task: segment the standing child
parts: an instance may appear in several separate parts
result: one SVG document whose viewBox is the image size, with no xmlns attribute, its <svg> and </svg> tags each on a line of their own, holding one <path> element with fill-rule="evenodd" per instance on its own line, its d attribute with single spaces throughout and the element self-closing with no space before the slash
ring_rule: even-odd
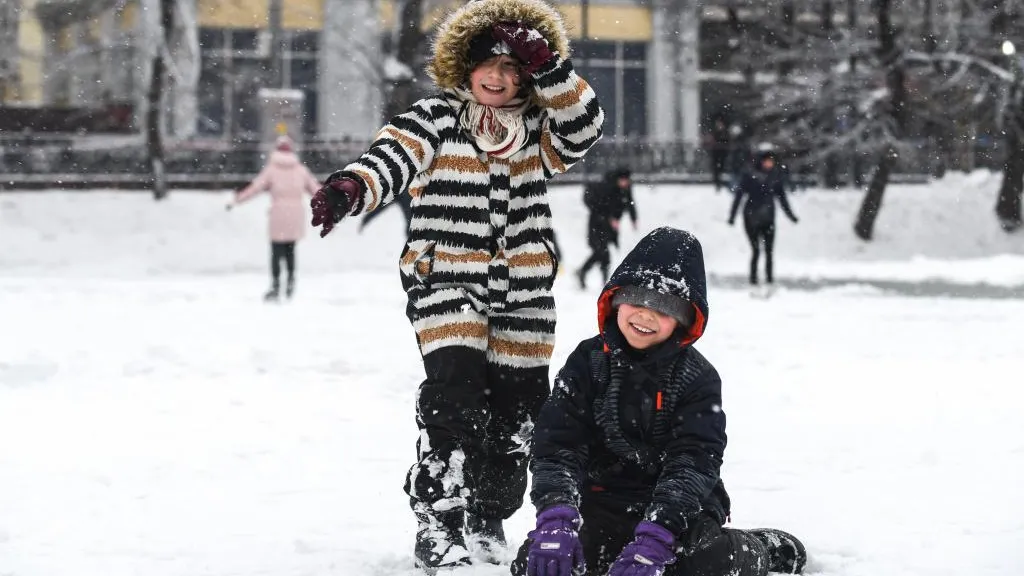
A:
<svg viewBox="0 0 1024 576">
<path fill-rule="evenodd" d="M 251 183 L 238 194 L 227 206 L 228 210 L 267 190 L 272 198 L 269 213 L 269 231 L 271 242 L 271 287 L 264 297 L 267 301 L 277 300 L 280 292 L 281 260 L 285 262 L 287 273 L 286 295 L 289 299 L 293 295 L 295 283 L 295 243 L 304 236 L 306 227 L 304 193 L 314 194 L 320 186 L 319 182 L 300 161 L 294 151 L 294 142 L 287 136 L 282 135 L 277 139 L 274 151 L 270 154 L 267 164 Z"/>
<path fill-rule="evenodd" d="M 549 393 L 548 370 L 554 342 L 555 308 L 551 290 L 557 268 L 545 181 L 578 162 L 601 135 L 603 113 L 590 86 L 572 70 L 566 32 L 557 11 L 541 0 L 476 0 L 454 11 L 439 28 L 429 71 L 441 93 L 416 102 L 409 111 L 392 119 L 363 156 L 331 177 L 313 199 L 313 225 L 323 225 L 322 236 L 344 217 L 375 210 L 407 191 L 413 198 L 408 242 L 400 258 L 400 274 L 408 297 L 407 314 L 417 335 L 426 375 L 417 396 L 418 461 L 408 472 L 405 488 L 418 523 L 415 551 L 416 564 L 428 572 L 469 563 L 466 539 L 486 561 L 496 561 L 496 547 L 504 545 L 503 522 L 522 506 L 534 419 Z"/>
<path fill-rule="evenodd" d="M 795 537 L 778 530 L 741 530 L 722 528 L 730 513 L 730 501 L 719 475 L 726 443 L 725 416 L 722 409 L 721 382 L 715 368 L 692 345 L 704 332 L 709 313 L 702 249 L 696 238 L 684 231 L 664 227 L 651 232 L 622 260 L 598 300 L 599 335 L 580 343 L 556 378 L 553 394 L 541 410 L 534 437 L 531 498 L 538 512 L 537 523 L 512 566 L 514 576 L 605 576 L 764 576 L 770 571 L 800 573 L 807 559 L 803 546 Z"/>
<path fill-rule="evenodd" d="M 784 188 L 782 171 L 776 166 L 774 153 L 764 150 L 755 159 L 752 170 L 741 177 L 734 190 L 734 200 L 731 207 L 728 223 L 733 226 L 740 205 L 746 197 L 743 210 L 744 226 L 752 251 L 749 273 L 749 281 L 752 286 L 758 285 L 758 263 L 761 243 L 765 246 L 765 279 L 770 286 L 773 282 L 773 255 L 775 232 L 775 203 L 778 201 L 787 217 L 794 223 L 799 222 L 788 202 Z"/>
</svg>

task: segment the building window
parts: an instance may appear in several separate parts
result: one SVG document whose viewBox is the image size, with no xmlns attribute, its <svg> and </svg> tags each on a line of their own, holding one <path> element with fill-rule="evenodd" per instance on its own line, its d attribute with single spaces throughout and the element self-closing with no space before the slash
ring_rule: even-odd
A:
<svg viewBox="0 0 1024 576">
<path fill-rule="evenodd" d="M 573 62 L 579 72 L 591 85 L 598 97 L 605 112 L 604 132 L 606 136 L 621 138 L 647 135 L 647 96 L 646 92 L 647 44 L 639 42 L 627 42 L 579 41 L 574 46 Z"/>
<path fill-rule="evenodd" d="M 259 88 L 270 87 L 268 63 L 269 45 L 264 31 L 241 29 L 203 28 L 199 31 L 202 59 L 199 86 L 199 113 L 197 133 L 210 136 L 257 138 L 259 134 L 260 111 L 258 97 Z M 315 133 L 317 118 L 317 78 L 319 47 L 319 32 L 285 31 L 284 44 L 280 57 L 281 87 L 300 89 L 305 93 L 303 131 L 308 134 Z"/>
</svg>

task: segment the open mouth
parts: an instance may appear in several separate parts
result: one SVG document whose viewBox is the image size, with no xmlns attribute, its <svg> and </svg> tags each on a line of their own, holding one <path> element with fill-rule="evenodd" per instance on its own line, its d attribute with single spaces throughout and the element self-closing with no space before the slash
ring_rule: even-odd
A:
<svg viewBox="0 0 1024 576">
<path fill-rule="evenodd" d="M 641 335 L 650 335 L 655 334 L 656 330 L 642 326 L 638 324 L 630 322 L 629 324 L 633 331 Z"/>
<path fill-rule="evenodd" d="M 500 86 L 496 86 L 485 84 L 481 84 L 481 87 L 486 91 L 493 94 L 500 94 L 504 92 L 507 88 Z"/>
</svg>

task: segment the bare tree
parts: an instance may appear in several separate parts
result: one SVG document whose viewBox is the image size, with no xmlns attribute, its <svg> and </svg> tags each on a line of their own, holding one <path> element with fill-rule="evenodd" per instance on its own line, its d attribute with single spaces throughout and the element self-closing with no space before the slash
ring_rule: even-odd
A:
<svg viewBox="0 0 1024 576">
<path fill-rule="evenodd" d="M 163 135 L 163 117 L 165 109 L 163 99 L 168 72 L 168 38 L 174 25 L 175 0 L 159 0 L 159 21 L 153 40 L 156 48 L 154 51 L 147 95 L 146 131 L 147 153 L 151 179 L 151 187 L 154 199 L 159 201 L 166 197 L 167 189 Z"/>
<path fill-rule="evenodd" d="M 877 56 L 885 75 L 885 87 L 888 93 L 880 111 L 883 146 L 858 213 L 854 228 L 856 235 L 867 242 L 872 239 L 874 226 L 890 176 L 898 155 L 897 143 L 905 136 L 907 125 L 907 97 L 905 64 L 897 38 L 898 33 L 893 21 L 892 0 L 874 0 L 873 9 L 877 24 L 878 43 Z"/>
<path fill-rule="evenodd" d="M 1024 4 L 1019 0 L 960 0 L 956 17 L 956 41 L 948 41 L 939 35 L 933 45 L 939 49 L 905 53 L 905 58 L 913 64 L 927 64 L 933 72 L 932 84 L 940 90 L 948 87 L 958 93 L 957 105 L 941 111 L 944 116 L 967 116 L 974 122 L 979 122 L 1001 135 L 1002 161 L 1002 179 L 995 208 L 997 219 L 1003 230 L 1014 231 L 1023 226 L 1021 198 L 1024 187 L 1024 62 L 1017 53 L 1016 43 L 1024 39 Z"/>
</svg>

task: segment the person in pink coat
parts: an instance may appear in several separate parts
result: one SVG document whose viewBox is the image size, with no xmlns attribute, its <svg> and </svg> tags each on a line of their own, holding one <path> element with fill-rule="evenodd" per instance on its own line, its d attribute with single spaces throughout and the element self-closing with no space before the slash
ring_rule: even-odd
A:
<svg viewBox="0 0 1024 576">
<path fill-rule="evenodd" d="M 288 275 L 285 295 L 290 298 L 294 290 L 295 256 L 295 243 L 304 236 L 307 223 L 304 192 L 311 196 L 320 188 L 320 183 L 301 162 L 295 153 L 293 141 L 285 135 L 277 139 L 274 151 L 270 154 L 267 164 L 251 183 L 241 191 L 227 207 L 229 209 L 244 202 L 265 191 L 270 192 L 271 206 L 269 210 L 269 232 L 271 243 L 271 263 L 272 285 L 264 298 L 269 301 L 278 299 L 280 290 L 280 261 L 284 260 Z"/>
</svg>

